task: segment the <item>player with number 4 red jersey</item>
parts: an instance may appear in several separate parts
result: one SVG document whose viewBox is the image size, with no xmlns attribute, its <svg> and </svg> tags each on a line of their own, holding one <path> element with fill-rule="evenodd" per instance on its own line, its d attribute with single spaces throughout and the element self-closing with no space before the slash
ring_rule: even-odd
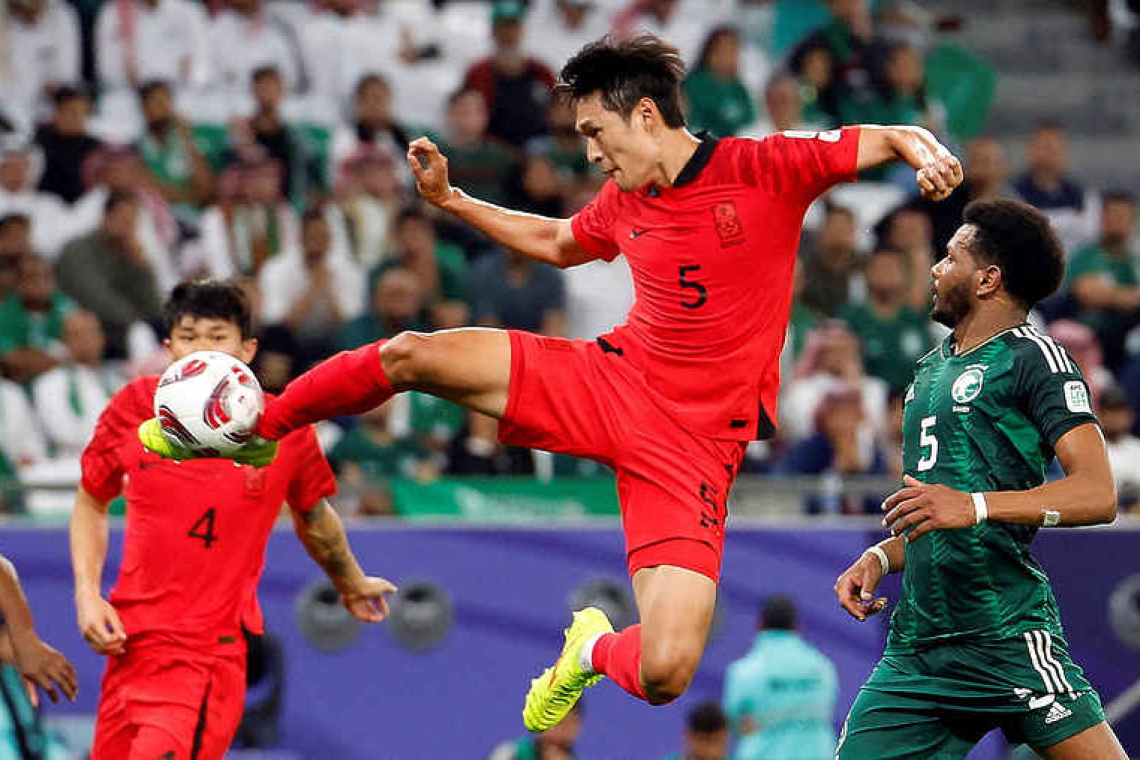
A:
<svg viewBox="0 0 1140 760">
<path fill-rule="evenodd" d="M 144 449 L 137 436 L 138 425 L 152 416 L 157 376 L 134 379 L 110 400 L 82 457 L 82 480 L 70 528 L 79 626 L 91 649 L 109 656 L 98 709 L 92 760 L 221 758 L 228 747 L 243 714 L 246 677 L 246 631 L 261 635 L 264 625 L 256 594 L 270 532 L 285 503 L 291 508 L 299 538 L 338 589 L 347 608 L 362 621 L 379 621 L 387 613 L 383 594 L 394 589 L 386 580 L 366 577 L 353 558 L 338 518 L 324 499 L 335 492 L 335 481 L 311 427 L 302 427 L 282 439 L 276 459 L 264 468 L 221 459 L 171 460 Z M 178 285 L 166 305 L 167 345 L 174 360 L 200 349 L 223 351 L 249 362 L 255 349 L 246 302 L 236 285 L 208 281 Z M 101 579 L 108 539 L 106 514 L 108 503 L 122 493 L 126 498 L 126 526 L 120 574 L 107 600 L 101 596 Z"/>
</svg>

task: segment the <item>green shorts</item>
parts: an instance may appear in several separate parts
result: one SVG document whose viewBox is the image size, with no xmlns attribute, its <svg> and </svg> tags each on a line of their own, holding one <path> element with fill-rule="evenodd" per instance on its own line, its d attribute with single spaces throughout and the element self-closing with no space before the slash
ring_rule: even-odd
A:
<svg viewBox="0 0 1140 760">
<path fill-rule="evenodd" d="M 836 752 L 836 760 L 879 760 L 889 758 L 963 758 L 986 733 L 999 728 L 1014 745 L 1024 743 L 1039 749 L 1055 744 L 1105 720 L 1099 697 L 1071 658 L 1064 640 L 1043 631 L 1028 631 L 1022 637 L 983 643 L 953 643 L 929 648 L 913 654 L 885 654 L 857 696 L 845 721 Z"/>
</svg>

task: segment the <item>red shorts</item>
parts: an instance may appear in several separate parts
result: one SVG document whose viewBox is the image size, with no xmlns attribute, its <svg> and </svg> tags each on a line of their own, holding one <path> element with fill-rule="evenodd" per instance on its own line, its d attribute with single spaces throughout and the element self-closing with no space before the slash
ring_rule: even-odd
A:
<svg viewBox="0 0 1140 760">
<path fill-rule="evenodd" d="M 642 374 L 620 354 L 604 351 L 597 342 L 544 337 L 510 330 L 512 358 L 508 405 L 498 428 L 501 442 L 592 459 L 614 468 L 626 540 L 630 575 L 642 568 L 668 564 L 690 569 L 718 581 L 723 548 L 727 498 L 747 445 L 743 442 L 708 438 L 690 433 L 657 403 Z"/>
<path fill-rule="evenodd" d="M 219 760 L 230 746 L 243 714 L 246 683 L 246 660 L 244 652 L 224 655 L 207 655 L 168 645 L 133 644 L 128 640 L 126 654 L 120 657 L 110 657 L 105 671 L 97 713 L 91 760 Z"/>
</svg>

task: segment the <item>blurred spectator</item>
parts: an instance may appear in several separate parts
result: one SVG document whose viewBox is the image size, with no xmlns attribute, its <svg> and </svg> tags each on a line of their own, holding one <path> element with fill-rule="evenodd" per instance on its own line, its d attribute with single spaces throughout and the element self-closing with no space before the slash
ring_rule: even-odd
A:
<svg viewBox="0 0 1140 760">
<path fill-rule="evenodd" d="M 600 259 L 563 270 L 562 275 L 565 291 L 566 337 L 591 340 L 598 336 L 609 332 L 616 326 L 624 323 L 634 300 L 632 279 L 628 263 L 624 257 L 617 257 L 611 263 Z"/>
<path fill-rule="evenodd" d="M 40 189 L 58 196 L 67 203 L 73 203 L 82 195 L 85 189 L 81 171 L 86 158 L 101 147 L 100 141 L 88 133 L 87 126 L 90 104 L 86 93 L 73 87 L 63 86 L 56 90 L 53 97 L 54 108 L 51 121 L 40 126 L 35 133 L 35 141 L 41 148 L 44 158 L 44 165 L 39 184 Z"/>
<path fill-rule="evenodd" d="M 573 748 L 582 730 L 583 701 L 579 700 L 562 721 L 549 730 L 537 735 L 527 735 L 515 740 L 504 742 L 494 748 L 488 756 L 488 760 L 574 760 L 579 757 Z"/>
<path fill-rule="evenodd" d="M 394 267 L 386 270 L 378 276 L 372 294 L 370 311 L 346 323 L 339 333 L 338 348 L 348 350 L 385 338 L 390 338 L 403 331 L 428 331 L 431 327 L 423 321 L 423 296 L 420 281 L 414 273 L 402 267 Z"/>
<path fill-rule="evenodd" d="M 851 297 L 851 282 L 858 266 L 856 242 L 856 225 L 854 213 L 846 207 L 829 205 L 824 220 L 817 234 L 811 239 L 803 256 L 804 280 L 808 284 L 803 294 L 803 302 L 824 316 L 836 316 Z"/>
<path fill-rule="evenodd" d="M 386 152 L 395 160 L 403 162 L 410 137 L 404 127 L 397 122 L 393 111 L 391 86 L 386 78 L 376 73 L 369 73 L 362 76 L 356 84 L 353 101 L 353 117 L 348 125 L 341 124 L 333 135 L 330 152 L 333 165 L 337 166 L 364 147 L 371 146 Z"/>
<path fill-rule="evenodd" d="M 6 298 L 15 292 L 19 278 L 19 270 L 22 260 L 33 253 L 31 241 L 31 222 L 27 215 L 17 212 L 0 215 L 0 299 Z"/>
<path fill-rule="evenodd" d="M 300 83 L 299 56 L 289 31 L 263 8 L 261 0 L 225 0 L 224 8 L 211 19 L 209 33 L 211 48 L 211 59 L 218 68 L 214 80 L 221 88 L 215 97 L 240 96 L 246 93 L 253 71 L 270 65 L 280 71 L 287 89 L 296 90 Z"/>
<path fill-rule="evenodd" d="M 394 478 L 413 478 L 424 481 L 433 479 L 439 475 L 438 467 L 431 459 L 429 453 L 412 438 L 396 438 L 389 429 L 389 417 L 393 405 L 390 401 L 359 416 L 358 421 L 333 447 L 328 457 L 339 475 L 349 486 L 360 493 L 358 513 L 369 516 L 390 515 L 395 513 L 388 481 Z"/>
<path fill-rule="evenodd" d="M 251 117 L 234 119 L 231 123 L 230 139 L 235 153 L 242 158 L 256 157 L 259 149 L 279 163 L 282 169 L 280 181 L 281 195 L 296 204 L 308 201 L 310 190 L 318 190 L 326 181 L 317 157 L 310 156 L 302 136 L 283 120 L 280 110 L 285 88 L 280 73 L 275 67 L 259 67 L 252 73 L 250 86 L 255 109 Z"/>
<path fill-rule="evenodd" d="M 833 123 L 841 123 L 841 103 L 866 101 L 873 97 L 871 68 L 874 50 L 873 28 L 868 0 L 828 0 L 827 4 L 832 14 L 832 21 L 801 42 L 790 58 L 792 67 L 818 94 L 818 105 L 831 119 Z"/>
<path fill-rule="evenodd" d="M 929 106 L 924 85 L 924 60 L 919 50 L 905 42 L 896 42 L 889 45 L 882 55 L 882 62 L 874 78 L 876 85 L 872 90 L 864 91 L 867 96 L 864 100 L 857 99 L 857 93 L 841 97 L 839 104 L 840 121 L 844 124 L 909 124 L 925 126 L 933 130 L 937 129 L 937 116 Z"/>
<path fill-rule="evenodd" d="M 104 91 L 134 91 L 146 81 L 167 81 L 177 91 L 202 88 L 209 84 L 211 72 L 209 22 L 205 8 L 198 3 L 187 0 L 112 0 L 101 5 L 95 27 L 95 55 L 99 88 Z"/>
<path fill-rule="evenodd" d="M 903 428 L 905 397 L 905 391 L 900 390 L 891 392 L 888 396 L 884 427 L 879 437 L 879 448 L 884 458 L 885 474 L 890 478 L 901 482 L 903 475 Z"/>
<path fill-rule="evenodd" d="M 490 56 L 472 65 L 464 77 L 463 89 L 474 89 L 482 92 L 490 114 L 488 133 L 512 145 L 520 146 L 532 137 L 545 133 L 546 127 L 544 116 L 555 80 L 553 72 L 543 63 L 524 54 L 522 44 L 525 7 L 516 0 L 494 0 L 491 13 L 493 51 Z"/>
<path fill-rule="evenodd" d="M 0 378 L 0 511 L 8 513 L 23 511 L 22 500 L 18 485 L 21 470 L 42 461 L 46 455 L 46 444 L 38 426 L 31 406 L 23 389 L 17 383 Z"/>
<path fill-rule="evenodd" d="M 1104 390 L 1099 399 L 1097 414 L 1106 440 L 1108 457 L 1116 484 L 1119 506 L 1122 511 L 1133 512 L 1140 508 L 1140 439 L 1131 433 L 1135 420 L 1135 412 L 1122 388 L 1114 385 Z"/>
<path fill-rule="evenodd" d="M 122 382 L 103 362 L 105 339 L 100 323 L 92 313 L 80 310 L 72 312 L 64 321 L 62 338 L 66 351 L 66 359 L 62 364 L 36 378 L 32 388 L 33 405 L 55 457 L 78 457 L 90 439 L 101 413 Z"/>
<path fill-rule="evenodd" d="M 369 282 L 373 283 L 388 269 L 398 267 L 406 268 L 418 278 L 432 326 L 438 329 L 457 327 L 468 322 L 468 309 L 466 305 L 466 289 L 467 265 L 462 250 L 453 244 L 439 239 L 431 220 L 418 206 L 412 205 L 402 209 L 396 218 L 393 237 L 394 253 L 369 274 Z"/>
<path fill-rule="evenodd" d="M 869 255 L 865 265 L 866 300 L 850 304 L 842 311 L 842 317 L 859 339 L 863 364 L 876 376 L 886 381 L 889 389 L 895 391 L 905 388 L 912 378 L 915 361 L 929 350 L 933 342 L 929 329 L 929 321 L 925 315 L 911 308 L 906 301 L 908 290 L 909 268 L 904 254 L 893 249 L 878 248 Z"/>
<path fill-rule="evenodd" d="M 0 10 L 0 93 L 25 128 L 37 121 L 41 104 L 49 100 L 57 88 L 80 81 L 80 34 L 76 12 L 70 4 L 61 0 L 4 0 Z"/>
<path fill-rule="evenodd" d="M 994 138 L 980 137 L 967 142 L 965 148 L 965 180 L 947 199 L 935 202 L 921 197 L 909 205 L 929 216 L 931 225 L 933 250 L 940 255 L 944 252 L 949 241 L 960 225 L 965 206 L 973 200 L 1013 195 L 1013 189 L 1008 185 L 1009 169 L 1004 146 Z"/>
<path fill-rule="evenodd" d="M 474 263 L 470 272 L 467 289 L 472 301 L 472 319 L 476 324 L 536 332 L 544 335 L 561 336 L 566 333 L 565 290 L 560 271 L 551 266 L 528 259 L 512 251 L 503 251 L 485 255 Z"/>
<path fill-rule="evenodd" d="M 770 134 L 787 130 L 800 130 L 813 131 L 825 128 L 826 124 L 822 122 L 810 122 L 805 120 L 803 104 L 801 100 L 801 86 L 795 77 L 785 72 L 778 72 L 769 79 L 764 89 L 764 114 L 756 121 L 740 130 L 742 135 L 757 138 L 762 138 Z"/>
<path fill-rule="evenodd" d="M 108 355 L 116 358 L 125 357 L 127 330 L 134 322 L 154 323 L 160 315 L 160 297 L 153 270 L 136 235 L 139 201 L 135 195 L 115 190 L 110 191 L 105 202 L 103 220 L 98 230 L 69 242 L 63 248 L 56 264 L 56 272 L 61 290 L 72 297 L 82 307 L 92 312 L 100 319 L 107 334 Z"/>
<path fill-rule="evenodd" d="M 263 326 L 258 335 L 258 351 L 252 366 L 264 391 L 268 393 L 280 394 L 291 380 L 299 373 L 295 358 L 299 353 L 296 340 L 288 329 L 280 325 Z M 261 312 L 259 308 L 252 313 Z"/>
<path fill-rule="evenodd" d="M 36 189 L 38 173 L 42 167 L 43 158 L 38 149 L 17 139 L 4 143 L 0 150 L 0 217 L 16 212 L 27 215 L 31 222 L 33 244 L 37 250 L 52 258 L 66 239 L 69 220 L 66 207 L 57 196 Z"/>
<path fill-rule="evenodd" d="M 863 397 L 856 387 L 837 388 L 827 391 L 815 410 L 815 434 L 792 445 L 775 470 L 782 474 L 824 476 L 820 482 L 821 492 L 807 497 L 806 508 L 810 514 L 872 514 L 878 511 L 882 499 L 872 496 L 858 497 L 831 486 L 844 476 L 881 475 L 886 473 L 886 460 L 876 430 L 867 424 Z"/>
<path fill-rule="evenodd" d="M 823 323 L 809 334 L 804 350 L 796 363 L 785 393 L 781 394 L 781 422 L 785 438 L 793 443 L 820 431 L 817 410 L 826 396 L 834 391 L 856 390 L 861 395 L 865 427 L 875 434 L 883 429 L 887 394 L 887 387 L 885 381 L 866 375 L 862 364 L 858 339 L 842 322 L 832 320 Z"/>
<path fill-rule="evenodd" d="M 734 26 L 713 27 L 706 38 L 695 66 L 684 81 L 683 92 L 688 101 L 688 122 L 693 130 L 704 129 L 718 136 L 733 136 L 756 120 L 756 111 L 751 98 L 740 76 L 741 41 L 739 32 Z"/>
<path fill-rule="evenodd" d="M 325 357 L 333 352 L 335 337 L 344 323 L 361 314 L 363 303 L 363 274 L 346 256 L 331 256 L 331 232 L 323 211 L 315 208 L 306 211 L 302 218 L 300 250 L 285 252 L 266 263 L 258 277 L 263 299 L 261 318 L 264 324 L 284 324 L 298 339 L 302 366 Z"/>
<path fill-rule="evenodd" d="M 836 668 L 827 657 L 798 634 L 798 617 L 794 600 L 777 594 L 765 600 L 759 614 L 759 635 L 748 654 L 732 663 L 726 672 L 724 703 L 733 734 L 740 739 L 733 757 L 739 760 L 829 760 L 834 756 L 836 739 L 833 723 L 838 687 Z"/>
<path fill-rule="evenodd" d="M 690 67 L 698 55 L 706 30 L 719 23 L 725 22 L 730 8 L 726 3 L 709 0 L 628 0 L 627 7 L 614 18 L 613 33 L 624 36 L 644 31 L 651 33 L 677 47 L 684 63 Z"/>
<path fill-rule="evenodd" d="M 535 138 L 528 142 L 526 147 L 529 151 L 535 144 L 541 144 L 563 174 L 563 183 L 569 183 L 566 189 L 568 196 L 578 190 L 581 180 L 587 179 L 590 173 L 590 166 L 585 154 L 582 138 L 575 128 L 574 112 L 567 98 L 554 97 L 550 100 L 546 116 L 548 135 Z M 594 175 L 593 179 L 598 180 L 605 178 Z M 591 188 L 590 197 L 596 191 Z"/>
<path fill-rule="evenodd" d="M 508 206 L 513 209 L 553 218 L 562 218 L 566 216 L 563 180 L 553 154 L 552 145 L 547 141 L 537 139 L 528 142 L 522 161 L 508 186 Z"/>
<path fill-rule="evenodd" d="M 151 176 L 151 184 L 163 197 L 167 203 L 180 210 L 182 218 L 193 223 L 197 221 L 197 209 L 209 202 L 213 191 L 214 176 L 194 141 L 189 124 L 175 110 L 170 86 L 166 82 L 150 80 L 141 85 L 138 92 L 145 128 L 136 145 L 138 155 Z"/>
<path fill-rule="evenodd" d="M 556 70 L 560 68 L 587 43 L 603 36 L 608 30 L 608 23 L 604 9 L 598 7 L 596 0 L 541 0 L 530 4 L 533 15 L 530 19 L 529 32 L 531 43 L 530 48 L 538 52 L 543 61 Z"/>
<path fill-rule="evenodd" d="M 300 246 L 297 214 L 294 209 L 281 195 L 281 164 L 263 153 L 259 153 L 225 171 L 219 181 L 219 202 L 202 214 L 200 225 L 201 268 L 211 277 L 226 278 L 236 275 L 257 276 L 265 264 L 288 250 L 296 250 Z"/>
<path fill-rule="evenodd" d="M 478 89 L 461 89 L 450 95 L 447 104 L 447 127 L 440 150 L 447 156 L 449 177 L 451 184 L 478 199 L 500 205 L 506 203 L 505 180 L 515 162 L 512 151 L 503 143 L 488 136 L 489 116 L 484 95 Z"/>
<path fill-rule="evenodd" d="M 785 344 L 784 355 L 781 360 L 782 367 L 790 360 L 794 360 L 800 356 L 806 345 L 808 336 L 819 323 L 821 316 L 816 310 L 804 302 L 803 297 L 805 278 L 803 266 L 797 263 L 793 277 L 793 297 Z"/>
<path fill-rule="evenodd" d="M 720 705 L 713 701 L 706 701 L 698 704 L 687 713 L 683 739 L 684 743 L 682 751 L 666 756 L 665 760 L 728 760 L 729 731 L 726 716 Z"/>
<path fill-rule="evenodd" d="M 179 279 L 179 263 L 175 258 L 181 230 L 165 199 L 156 188 L 155 182 L 135 151 L 131 149 L 106 147 L 91 155 L 84 166 L 84 176 L 89 190 L 72 206 L 71 235 L 81 235 L 98 229 L 102 221 L 107 200 L 111 193 L 116 192 L 132 195 L 137 199 L 139 208 L 136 224 L 135 235 L 153 272 L 158 289 L 164 292 L 174 286 Z"/>
<path fill-rule="evenodd" d="M 1101 209 L 1099 239 L 1079 249 L 1071 256 L 1068 266 L 1069 291 L 1077 309 L 1077 318 L 1095 331 L 1100 338 L 1106 361 L 1110 368 L 1119 370 L 1124 361 L 1124 346 L 1126 333 L 1138 323 L 1137 313 L 1140 309 L 1140 280 L 1132 254 L 1132 240 L 1136 226 L 1136 205 L 1134 195 L 1124 191 L 1105 192 Z"/>
<path fill-rule="evenodd" d="M 0 364 L 6 376 L 21 383 L 29 382 L 38 375 L 53 368 L 64 356 L 64 347 L 61 343 L 65 321 L 76 309 L 76 303 L 58 290 L 50 262 L 36 255 L 23 256 L 20 264 L 16 292 L 0 304 Z"/>
<path fill-rule="evenodd" d="M 929 271 L 935 261 L 945 256 L 945 248 L 936 251 L 932 247 L 932 231 L 931 220 L 922 209 L 904 205 L 884 218 L 876 228 L 879 235 L 879 246 L 902 251 L 907 259 L 909 274 L 906 301 L 915 310 L 924 313 L 929 310 L 932 290 L 932 278 Z M 960 227 L 960 216 L 956 224 Z"/>
<path fill-rule="evenodd" d="M 1042 210 L 1049 218 L 1068 253 L 1095 237 L 1100 204 L 1096 193 L 1088 191 L 1074 178 L 1068 174 L 1069 161 L 1067 136 L 1059 125 L 1046 122 L 1036 126 L 1026 147 L 1026 171 L 1014 180 L 1013 187 L 1020 199 Z"/>
<path fill-rule="evenodd" d="M 389 241 L 396 216 L 402 201 L 401 190 L 394 160 L 386 153 L 369 147 L 347 160 L 340 167 L 340 179 L 337 186 L 337 206 L 339 217 L 337 223 L 341 225 L 348 250 L 352 257 L 362 269 L 369 270 L 380 262 L 389 251 Z"/>
</svg>

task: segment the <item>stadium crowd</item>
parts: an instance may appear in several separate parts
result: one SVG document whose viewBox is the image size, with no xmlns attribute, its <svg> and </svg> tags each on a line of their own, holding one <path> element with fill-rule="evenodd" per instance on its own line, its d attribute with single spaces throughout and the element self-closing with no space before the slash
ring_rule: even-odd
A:
<svg viewBox="0 0 1140 760">
<path fill-rule="evenodd" d="M 1064 129 L 1043 122 L 1018 158 L 981 133 L 987 68 L 946 40 L 957 19 L 889 0 L 551 0 L 429 3 L 425 0 L 213 0 L 0 0 L 0 368 L 0 477 L 4 512 L 22 510 L 20 482 L 78 478 L 77 458 L 109 396 L 130 376 L 160 371 L 166 360 L 156 332 L 162 296 L 183 277 L 236 277 L 244 284 L 260 322 L 257 369 L 264 388 L 277 392 L 302 369 L 338 350 L 399 333 L 478 324 L 590 339 L 622 320 L 633 298 L 626 264 L 597 262 L 563 271 L 519 258 L 417 200 L 404 155 L 409 139 L 428 133 L 448 156 L 452 183 L 479 198 L 552 217 L 572 214 L 597 191 L 603 178 L 587 165 L 569 108 L 549 94 L 559 66 L 582 44 L 603 34 L 648 29 L 677 45 L 691 69 L 684 90 L 691 129 L 755 137 L 777 130 L 820 130 L 853 123 L 908 123 L 928 126 L 962 151 L 967 182 L 942 204 L 919 200 L 911 172 L 881 172 L 872 182 L 837 188 L 810 211 L 799 256 L 796 296 L 785 354 L 780 437 L 750 448 L 745 471 L 822 476 L 900 475 L 900 410 L 913 363 L 944 336 L 928 321 L 929 274 L 970 200 L 996 196 L 1018 197 L 1048 212 L 1068 249 L 1068 273 L 1062 292 L 1033 318 L 1081 364 L 1102 419 L 1125 508 L 1140 503 L 1140 333 L 1140 270 L 1135 259 L 1136 202 L 1127 192 L 1087 187 L 1069 172 Z M 494 423 L 429 396 L 404 394 L 377 411 L 321 429 L 327 452 L 365 515 L 391 511 L 391 498 L 371 485 L 396 476 L 428 480 L 444 474 L 590 474 L 593 464 L 505 449 L 496 443 Z M 861 513 L 879 502 L 822 493 L 807 500 L 811 511 Z M 976 86 L 966 102 L 944 85 L 948 72 Z"/>
</svg>

